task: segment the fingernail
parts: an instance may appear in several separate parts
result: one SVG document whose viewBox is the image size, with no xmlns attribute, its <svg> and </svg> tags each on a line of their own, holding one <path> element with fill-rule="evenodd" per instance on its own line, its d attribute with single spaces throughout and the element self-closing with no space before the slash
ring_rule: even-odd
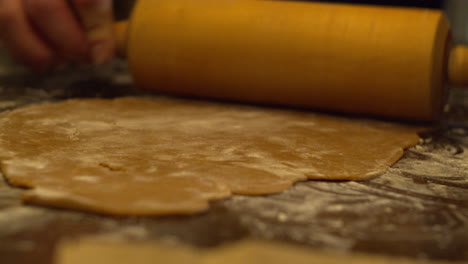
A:
<svg viewBox="0 0 468 264">
<path fill-rule="evenodd" d="M 107 11 L 111 10 L 112 6 L 112 0 L 100 0 L 102 1 L 97 1 L 96 8 L 96 10 L 103 12 L 107 12 Z"/>
<path fill-rule="evenodd" d="M 75 6 L 78 12 L 83 12 L 87 13 L 91 11 L 96 12 L 106 12 L 112 9 L 112 4 L 113 0 L 96 0 L 92 1 L 82 1 L 80 2 L 76 1 Z"/>
<path fill-rule="evenodd" d="M 98 65 L 100 65 L 104 63 L 109 59 L 108 52 L 106 45 L 103 43 L 99 44 L 95 44 L 91 49 L 91 55 L 93 64 Z"/>
</svg>

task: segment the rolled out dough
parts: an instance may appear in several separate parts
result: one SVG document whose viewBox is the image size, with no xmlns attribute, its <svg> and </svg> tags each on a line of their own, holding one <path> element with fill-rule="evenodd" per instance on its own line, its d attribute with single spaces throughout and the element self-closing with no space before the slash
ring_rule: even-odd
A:
<svg viewBox="0 0 468 264">
<path fill-rule="evenodd" d="M 359 253 L 340 253 L 329 251 L 322 251 L 303 246 L 285 243 L 259 240 L 244 240 L 219 247 L 204 249 L 193 248 L 185 245 L 169 245 L 159 242 L 132 242 L 104 240 L 100 238 L 89 237 L 74 241 L 65 241 L 60 243 L 55 255 L 55 262 L 59 264 L 96 264 L 109 263 L 118 264 L 137 263 L 142 264 L 165 263 L 204 264 L 236 264 L 240 263 L 247 264 L 282 264 L 286 263 L 303 264 L 421 264 L 463 264 L 460 262 L 418 260 L 380 255 L 371 255 Z"/>
<path fill-rule="evenodd" d="M 59 103 L 29 106 L 0 115 L 0 151 L 1 169 L 10 184 L 31 189 L 23 197 L 26 202 L 117 215 L 158 215 L 195 213 L 208 209 L 208 201 L 226 198 L 232 194 L 258 195 L 276 193 L 287 189 L 295 182 L 310 179 L 341 180 L 361 180 L 379 175 L 400 158 L 405 148 L 416 144 L 419 139 L 415 129 L 397 125 L 372 121 L 342 118 L 303 112 L 155 97 L 127 98 L 113 100 L 99 99 L 71 100 Z"/>
</svg>

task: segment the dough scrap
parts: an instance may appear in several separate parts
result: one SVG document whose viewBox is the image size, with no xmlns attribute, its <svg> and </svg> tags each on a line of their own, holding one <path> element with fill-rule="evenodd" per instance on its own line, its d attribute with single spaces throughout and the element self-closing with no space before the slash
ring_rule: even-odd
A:
<svg viewBox="0 0 468 264">
<path fill-rule="evenodd" d="M 337 252 L 314 249 L 309 247 L 286 243 L 246 239 L 219 247 L 204 249 L 199 249 L 183 245 L 168 245 L 162 242 L 136 241 L 130 242 L 105 240 L 101 238 L 90 237 L 72 241 L 64 241 L 60 243 L 55 254 L 55 263 L 62 264 L 79 264 L 83 263 L 92 264 L 111 263 L 116 264 L 137 263 L 141 264 L 164 263 L 209 264 L 223 263 L 228 264 L 261 264 L 265 263 L 274 264 L 294 263 L 299 264 L 426 264 L 461 264 L 461 262 L 417 260 L 413 259 L 392 256 Z"/>
<path fill-rule="evenodd" d="M 402 156 L 403 149 L 415 145 L 419 140 L 416 128 L 367 120 L 344 118 L 304 112 L 159 97 L 127 97 L 116 99 L 76 99 L 57 103 L 30 106 L 0 114 L 0 164 L 2 172 L 11 185 L 31 189 L 23 196 L 24 202 L 117 215 L 151 215 L 190 214 L 207 210 L 210 201 L 226 198 L 233 194 L 256 195 L 277 193 L 289 188 L 293 183 L 310 179 L 335 180 L 363 180 L 379 175 Z"/>
</svg>

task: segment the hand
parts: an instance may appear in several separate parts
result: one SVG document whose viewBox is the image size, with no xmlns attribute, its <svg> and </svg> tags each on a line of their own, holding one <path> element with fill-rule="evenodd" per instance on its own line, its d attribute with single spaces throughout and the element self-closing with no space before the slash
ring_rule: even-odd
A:
<svg viewBox="0 0 468 264">
<path fill-rule="evenodd" d="M 71 61 L 79 63 L 91 62 L 100 65 L 114 56 L 115 48 L 113 29 L 112 0 L 0 0 L 0 40 L 12 56 L 18 61 L 38 71 L 44 71 L 51 68 Z"/>
</svg>

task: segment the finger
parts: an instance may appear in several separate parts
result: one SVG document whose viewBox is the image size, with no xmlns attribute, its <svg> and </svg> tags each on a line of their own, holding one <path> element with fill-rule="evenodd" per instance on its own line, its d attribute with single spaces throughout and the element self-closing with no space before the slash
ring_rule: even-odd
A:
<svg viewBox="0 0 468 264">
<path fill-rule="evenodd" d="M 29 23 L 22 5 L 22 1 L 14 0 L 0 0 L 0 37 L 5 47 L 14 58 L 18 61 L 29 66 L 38 71 L 44 71 L 53 65 L 55 57 L 53 50 L 40 37 Z"/>
<path fill-rule="evenodd" d="M 23 0 L 25 8 L 30 20 L 36 27 L 36 28 L 47 40 L 64 58 L 78 61 L 86 56 L 87 52 L 87 43 L 86 38 L 80 25 L 71 10 L 66 1 L 62 0 Z"/>
<path fill-rule="evenodd" d="M 113 23 L 112 0 L 71 0 L 79 16 L 87 38 L 90 50 L 90 54 L 92 59 L 95 64 L 100 64 L 112 58 L 115 52 L 115 41 L 113 27 Z"/>
</svg>

